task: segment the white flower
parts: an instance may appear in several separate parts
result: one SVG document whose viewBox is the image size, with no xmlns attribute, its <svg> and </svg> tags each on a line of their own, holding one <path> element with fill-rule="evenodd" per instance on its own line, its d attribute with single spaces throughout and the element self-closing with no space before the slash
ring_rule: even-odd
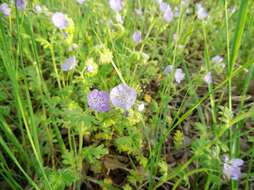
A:
<svg viewBox="0 0 254 190">
<path fill-rule="evenodd" d="M 114 106 L 119 107 L 125 110 L 129 110 L 132 107 L 136 100 L 137 96 L 137 95 L 136 91 L 132 88 L 131 88 L 125 84 L 121 83 L 123 84 L 118 85 L 112 89 L 110 93 L 110 97 L 111 101 Z"/>
<path fill-rule="evenodd" d="M 78 0 L 76 1 L 80 4 L 83 4 L 86 0 Z"/>
<path fill-rule="evenodd" d="M 212 83 L 212 76 L 211 72 L 209 72 L 204 76 L 204 80 L 208 85 Z"/>
<path fill-rule="evenodd" d="M 235 13 L 237 9 L 236 8 L 235 6 L 234 6 L 230 8 L 230 13 L 233 14 Z"/>
<path fill-rule="evenodd" d="M 141 112 L 145 109 L 145 105 L 146 104 L 142 103 L 138 105 L 138 111 Z"/>
<path fill-rule="evenodd" d="M 223 62 L 223 57 L 219 55 L 217 55 L 213 57 L 212 60 L 213 63 L 218 64 Z"/>
<path fill-rule="evenodd" d="M 116 12 L 117 12 L 121 11 L 122 7 L 122 0 L 109 0 L 109 4 L 111 8 L 112 9 Z"/>
<path fill-rule="evenodd" d="M 69 23 L 68 22 L 67 16 L 64 14 L 60 12 L 57 12 L 53 14 L 51 19 L 52 19 L 53 24 L 58 28 L 60 29 L 64 29 L 68 27 Z"/>
<path fill-rule="evenodd" d="M 197 4 L 196 6 L 196 10 L 198 19 L 203 20 L 208 17 L 208 14 L 204 7 L 200 4 Z"/>
<path fill-rule="evenodd" d="M 181 83 L 182 80 L 184 80 L 185 75 L 182 70 L 183 69 L 176 69 L 175 76 L 175 80 L 178 84 Z"/>
<path fill-rule="evenodd" d="M 42 11 L 42 7 L 41 6 L 37 4 L 37 6 L 36 4 L 34 8 L 36 13 L 41 13 Z"/>
</svg>

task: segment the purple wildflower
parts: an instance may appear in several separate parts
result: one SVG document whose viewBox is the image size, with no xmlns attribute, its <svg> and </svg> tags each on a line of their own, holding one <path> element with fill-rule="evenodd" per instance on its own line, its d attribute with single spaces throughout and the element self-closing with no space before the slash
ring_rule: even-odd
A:
<svg viewBox="0 0 254 190">
<path fill-rule="evenodd" d="M 180 11 L 178 7 L 175 7 L 174 12 L 174 17 L 177 17 L 175 18 L 179 17 L 180 13 Z"/>
<path fill-rule="evenodd" d="M 86 71 L 89 72 L 93 72 L 95 69 L 93 65 L 91 64 L 90 64 L 86 66 Z"/>
<path fill-rule="evenodd" d="M 184 80 L 185 75 L 182 70 L 183 69 L 176 69 L 175 76 L 175 80 L 177 83 L 181 83 L 182 80 Z"/>
<path fill-rule="evenodd" d="M 170 8 L 168 9 L 164 12 L 164 16 L 163 17 L 166 22 L 171 22 L 173 19 L 174 15 L 171 9 Z"/>
<path fill-rule="evenodd" d="M 163 14 L 163 17 L 166 22 L 171 22 L 174 16 L 174 14 L 169 4 L 166 3 L 162 1 L 159 5 L 160 5 L 160 10 Z"/>
<path fill-rule="evenodd" d="M 26 0 L 16 0 L 16 7 L 20 10 L 24 10 L 25 9 L 27 4 Z"/>
<path fill-rule="evenodd" d="M 168 9 L 170 9 L 170 7 L 167 3 L 163 2 L 162 2 L 158 5 L 160 5 L 160 11 L 164 12 Z"/>
<path fill-rule="evenodd" d="M 137 95 L 136 91 L 132 88 L 125 84 L 120 84 L 112 89 L 110 93 L 110 97 L 111 101 L 114 106 L 119 107 L 127 111 L 128 110 L 132 107 L 136 100 L 137 96 Z"/>
<path fill-rule="evenodd" d="M 0 6 L 0 13 L 1 13 L 5 16 L 9 16 L 11 14 L 11 10 L 7 3 L 2 3 Z"/>
<path fill-rule="evenodd" d="M 76 57 L 74 56 L 70 57 L 69 58 L 65 60 L 63 64 L 61 64 L 61 68 L 63 71 L 67 71 L 71 70 L 75 68 L 77 64 Z"/>
<path fill-rule="evenodd" d="M 223 172 L 224 174 L 228 179 L 237 180 L 241 177 L 241 168 L 240 168 L 243 164 L 244 163 L 243 160 L 239 159 L 230 159 L 226 156 L 225 156 L 223 168 Z"/>
<path fill-rule="evenodd" d="M 109 4 L 111 8 L 112 9 L 116 12 L 117 12 L 121 11 L 122 7 L 122 1 L 120 0 L 109 0 Z"/>
<path fill-rule="evenodd" d="M 170 74 L 173 70 L 173 66 L 172 65 L 168 65 L 168 67 L 167 65 L 163 72 L 166 76 L 167 75 Z"/>
<path fill-rule="evenodd" d="M 134 31 L 132 38 L 135 43 L 140 43 L 142 39 L 142 35 L 141 31 L 136 31 L 135 33 Z"/>
<path fill-rule="evenodd" d="M 110 109 L 110 100 L 109 95 L 108 93 L 104 91 L 100 91 L 96 89 L 95 89 L 89 93 L 87 97 L 88 101 L 88 106 L 94 110 L 100 112 L 108 112 Z"/>
<path fill-rule="evenodd" d="M 69 23 L 68 24 L 68 20 L 66 16 L 66 15 L 60 12 L 57 12 L 53 14 L 51 19 L 52 19 L 53 24 L 58 28 L 60 29 L 64 29 L 68 27 Z"/>
</svg>

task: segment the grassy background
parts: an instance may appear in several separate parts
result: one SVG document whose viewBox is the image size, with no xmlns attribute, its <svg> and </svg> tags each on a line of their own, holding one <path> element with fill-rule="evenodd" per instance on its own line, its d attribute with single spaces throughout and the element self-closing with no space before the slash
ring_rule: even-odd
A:
<svg viewBox="0 0 254 190">
<path fill-rule="evenodd" d="M 73 0 L 30 1 L 25 12 L 16 11 L 12 6 L 12 14 L 10 18 L 0 17 L 0 173 L 0 189 L 44 189 L 48 190 L 69 189 L 241 189 L 249 190 L 253 188 L 253 164 L 254 148 L 253 127 L 254 111 L 253 107 L 254 83 L 253 35 L 254 27 L 253 2 L 247 0 L 235 1 L 222 0 L 218 1 L 210 0 L 200 1 L 209 12 L 209 18 L 204 21 L 197 20 L 195 12 L 195 4 L 199 1 L 192 1 L 189 6 L 189 12 L 176 0 L 167 1 L 171 6 L 180 8 L 180 15 L 168 24 L 163 19 L 157 4 L 151 0 L 124 1 L 124 9 L 120 12 L 124 20 L 123 24 L 116 23 L 116 15 L 110 8 L 106 0 L 87 1 L 84 5 L 80 6 Z M 108 113 L 97 113 L 88 109 L 86 96 L 92 88 L 109 91 L 123 80 L 138 92 L 138 100 L 127 118 L 122 110 L 114 108 Z M 240 158 L 245 161 L 242 178 L 238 182 L 227 180 L 223 174 L 223 155 L 228 155 L 232 158 Z M 51 22 L 50 14 L 58 11 L 66 14 L 74 21 L 73 39 L 64 40 L 62 32 L 56 29 Z M 173 75 L 163 76 L 163 70 L 169 64 L 184 70 L 185 80 L 180 84 L 175 84 Z M 72 71 L 65 73 L 61 71 L 60 64 L 72 54 L 78 58 L 78 66 Z M 83 70 L 91 57 L 98 66 L 98 72 L 90 76 Z M 33 8 L 37 2 L 48 7 L 48 14 L 36 14 Z M 216 55 L 224 56 L 225 70 L 213 63 L 211 59 Z M 142 31 L 142 43 L 137 45 L 132 42 L 132 34 L 138 30 Z M 100 61 L 108 50 L 113 53 L 113 61 L 103 65 Z M 209 71 L 213 72 L 213 83 L 207 86 L 203 80 L 204 74 Z M 137 111 L 137 106 L 142 101 L 146 103 L 145 109 L 142 113 Z M 67 51 L 71 43 L 79 44 L 75 51 Z M 144 11 L 142 16 L 137 15 L 134 10 L 140 8 Z M 174 33 L 178 36 L 178 41 L 173 40 Z M 145 59 L 143 53 L 149 55 L 149 60 Z M 237 12 L 230 12 L 235 7 Z"/>
</svg>

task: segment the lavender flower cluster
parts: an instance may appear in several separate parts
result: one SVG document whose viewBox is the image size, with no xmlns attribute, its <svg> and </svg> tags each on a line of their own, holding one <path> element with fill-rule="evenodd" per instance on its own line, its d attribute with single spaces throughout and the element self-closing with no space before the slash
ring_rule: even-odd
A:
<svg viewBox="0 0 254 190">
<path fill-rule="evenodd" d="M 119 84 L 119 85 L 115 87 L 111 90 L 110 94 L 104 91 L 100 91 L 96 89 L 92 91 L 89 93 L 87 98 L 89 107 L 94 110 L 100 112 L 106 112 L 110 110 L 110 101 L 115 106 L 123 109 L 127 111 L 128 110 L 133 106 L 136 100 L 137 96 L 137 95 L 136 91 L 132 88 L 125 84 Z"/>
</svg>

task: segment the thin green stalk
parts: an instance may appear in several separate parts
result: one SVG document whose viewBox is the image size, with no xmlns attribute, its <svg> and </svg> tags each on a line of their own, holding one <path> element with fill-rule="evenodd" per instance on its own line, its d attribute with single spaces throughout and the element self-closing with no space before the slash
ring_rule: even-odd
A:
<svg viewBox="0 0 254 190">
<path fill-rule="evenodd" d="M 56 77 L 59 89 L 62 89 L 60 78 L 57 68 L 55 59 L 54 48 L 52 43 L 50 46 L 50 50 L 51 56 L 53 67 Z"/>
<path fill-rule="evenodd" d="M 2 146 L 3 150 L 7 151 L 6 152 L 12 160 L 20 170 L 27 179 L 30 184 L 37 190 L 41 190 L 40 189 L 34 182 L 28 175 L 22 167 L 18 161 L 15 156 L 9 148 L 7 144 L 4 141 L 0 135 L 0 145 Z"/>
<path fill-rule="evenodd" d="M 236 30 L 235 32 L 231 50 L 229 56 L 228 54 L 229 59 L 228 66 L 227 74 L 229 78 L 228 83 L 228 105 L 229 109 L 233 114 L 232 105 L 232 75 L 234 67 L 235 64 L 239 53 L 239 49 L 241 44 L 242 36 L 245 26 L 248 10 L 248 4 L 249 0 L 241 0 L 241 3 L 238 18 Z M 237 138 L 234 138 L 234 134 L 235 132 L 239 133 L 241 131 L 234 131 L 234 129 L 231 129 L 230 135 L 231 143 L 232 141 L 230 148 L 231 155 L 233 158 L 236 154 L 237 148 Z M 238 189 L 237 186 L 237 182 L 232 182 L 231 185 L 231 189 L 234 190 Z M 227 17 L 227 0 L 225 0 L 225 13 Z M 226 22 L 227 24 L 228 20 L 226 17 Z M 227 40 L 228 38 L 228 32 L 227 34 Z"/>
<path fill-rule="evenodd" d="M 206 34 L 206 30 L 205 21 L 202 22 L 203 33 L 205 49 L 204 58 L 205 56 L 206 71 L 209 72 L 210 70 L 210 58 L 209 54 L 207 38 Z M 216 126 L 217 121 L 215 101 L 214 98 L 214 94 L 212 93 L 210 93 L 210 99 L 212 116 L 213 126 Z M 208 87 L 209 92 L 212 92 L 213 86 L 212 84 L 209 84 Z"/>
</svg>

